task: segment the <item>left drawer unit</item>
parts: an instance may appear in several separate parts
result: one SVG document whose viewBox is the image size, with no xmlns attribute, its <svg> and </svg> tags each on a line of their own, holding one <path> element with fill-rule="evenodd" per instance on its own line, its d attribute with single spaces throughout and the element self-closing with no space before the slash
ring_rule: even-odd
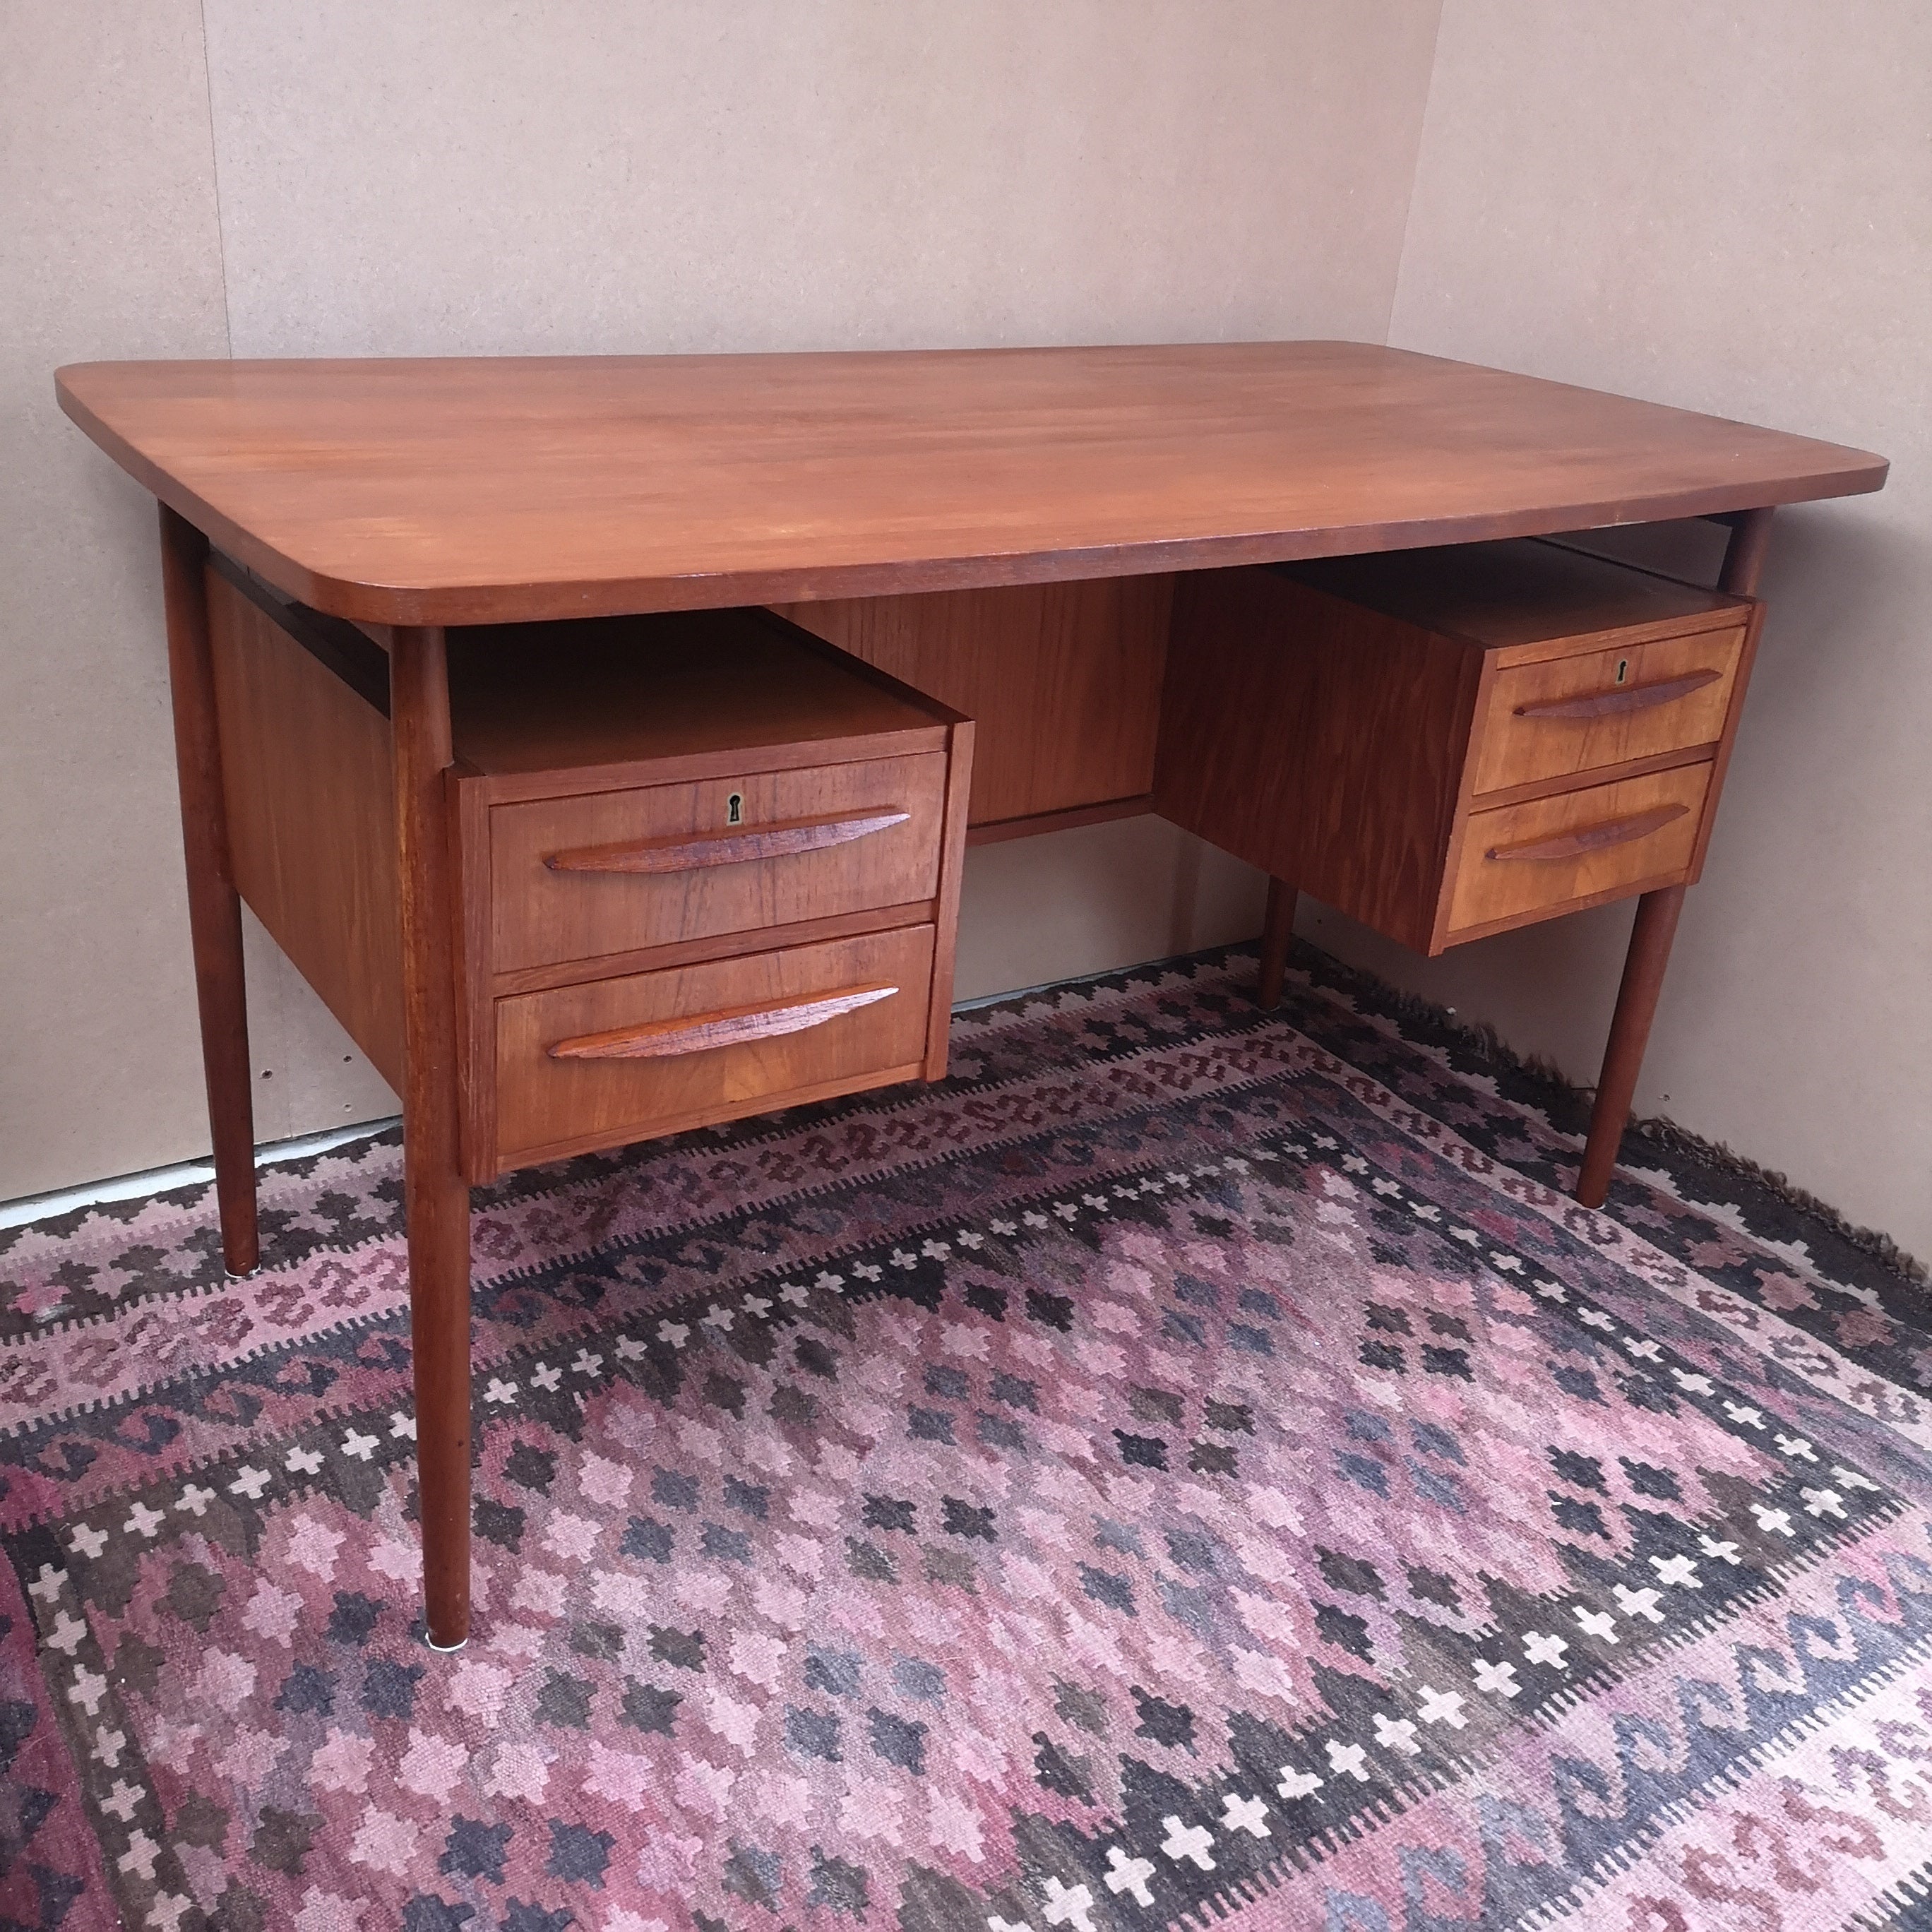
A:
<svg viewBox="0 0 1932 1932">
<path fill-rule="evenodd" d="M 1695 881 L 1703 860 L 1762 612 L 1754 600 L 1684 583 L 1557 542 L 1527 538 L 1190 574 L 1179 580 L 1155 790 L 1156 809 L 1177 823 L 1399 943 L 1428 955 L 1526 924 Z"/>
<path fill-rule="evenodd" d="M 457 944 L 464 1168 L 478 1183 L 519 1166 L 944 1071 L 973 732 L 971 722 L 766 611 L 724 611 L 451 631 L 447 641 L 454 755 L 447 785 L 458 880 Z M 221 559 L 208 581 L 236 886 L 283 949 L 392 1084 L 402 1078 L 400 958 L 386 656 L 356 628 L 286 604 Z"/>
</svg>

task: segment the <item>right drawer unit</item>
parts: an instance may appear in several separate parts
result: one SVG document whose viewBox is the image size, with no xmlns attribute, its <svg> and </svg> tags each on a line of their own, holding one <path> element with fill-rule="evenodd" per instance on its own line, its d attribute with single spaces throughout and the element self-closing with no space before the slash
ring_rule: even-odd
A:
<svg viewBox="0 0 1932 1932">
<path fill-rule="evenodd" d="M 1425 953 L 1528 922 L 1696 878 L 1701 864 L 1762 614 L 1754 601 L 1699 587 L 1542 540 L 1522 540 L 1189 576 L 1179 584 L 1156 778 L 1156 807 L 1168 817 L 1367 925 Z"/>
</svg>

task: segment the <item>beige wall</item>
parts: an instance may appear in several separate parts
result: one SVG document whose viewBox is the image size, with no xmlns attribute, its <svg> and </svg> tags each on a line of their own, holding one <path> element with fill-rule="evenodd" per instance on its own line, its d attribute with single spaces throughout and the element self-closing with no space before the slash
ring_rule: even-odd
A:
<svg viewBox="0 0 1932 1932">
<path fill-rule="evenodd" d="M 1390 310 L 1436 24 L 1437 0 L 567 0 L 548 7 L 360 0 L 274 8 L 243 0 L 121 0 L 84 9 L 9 5 L 0 32 L 0 1198 L 75 1184 L 205 1150 L 148 502 L 56 415 L 50 378 L 60 362 L 104 356 L 755 348 L 1384 334 Z M 985 992 L 1244 934 L 1258 922 L 1252 876 L 1147 821 L 986 850 L 972 860 L 962 935 L 962 993 Z M 260 1135 L 280 1137 L 389 1112 L 392 1099 L 259 932 L 249 937 Z"/>
<path fill-rule="evenodd" d="M 50 376 L 58 363 L 92 357 L 222 356 L 229 346 L 200 15 L 196 0 L 132 0 L 86 16 L 55 6 L 9 6 L 0 33 L 0 1198 L 79 1181 L 206 1150 L 163 652 L 152 500 L 86 446 L 53 406 Z M 262 1037 L 277 1077 L 260 1084 L 264 1133 L 291 1133 L 298 1118 L 355 1119 L 386 1104 L 373 1074 L 344 1085 L 346 1041 L 258 934 L 254 958 Z"/>
<path fill-rule="evenodd" d="M 1932 11 L 1919 0 L 1761 0 L 1746 8 L 1703 0 L 1446 0 L 1390 340 L 1395 343 L 1804 431 L 1888 454 L 1894 473 L 1882 495 L 1780 512 L 1764 589 L 1771 610 L 1704 880 L 1688 902 L 1637 1102 L 1789 1174 L 1852 1216 L 1932 1258 Z M 1317 914 L 1304 929 L 1556 1060 L 1579 1078 L 1593 1078 L 1630 916 L 1627 906 L 1472 946 L 1428 966 Z M 1708 532 L 1664 538 L 1688 557 Z"/>
<path fill-rule="evenodd" d="M 1706 0 L 1448 0 L 1438 45 L 1435 0 L 1215 0 L 1209 32 L 1195 0 L 908 0 L 264 8 L 236 0 L 128 0 L 88 10 L 8 8 L 0 76 L 0 664 L 10 702 L 0 713 L 0 1198 L 195 1154 L 204 1148 L 148 501 L 56 416 L 48 376 L 58 362 L 100 356 L 764 347 L 1335 334 L 1396 342 L 1746 417 L 1886 450 L 1897 466 L 1883 496 L 1784 513 L 1767 586 L 1774 609 L 1706 879 L 1688 907 L 1640 1102 L 1774 1166 L 1922 1253 L 1932 1252 L 1931 660 L 1920 614 L 1932 605 L 1932 14 L 1916 0 L 1766 0 L 1746 10 Z M 970 862 L 958 986 L 968 996 L 1244 934 L 1257 920 L 1253 875 L 1167 828 L 1147 820 L 982 850 Z M 1480 944 L 1426 966 L 1312 907 L 1304 929 L 1588 1078 L 1594 1070 L 1630 914 L 1619 908 Z M 383 1113 L 391 1097 L 257 932 L 249 959 L 264 1138 Z M 1709 561 L 1701 528 L 1658 539 L 1686 562 Z"/>
</svg>

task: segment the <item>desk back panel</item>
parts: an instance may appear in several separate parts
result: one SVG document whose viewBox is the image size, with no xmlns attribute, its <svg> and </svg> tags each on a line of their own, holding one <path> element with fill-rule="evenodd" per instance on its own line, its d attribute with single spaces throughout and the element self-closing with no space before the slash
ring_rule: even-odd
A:
<svg viewBox="0 0 1932 1932">
<path fill-rule="evenodd" d="M 976 721 L 969 824 L 976 832 L 1037 819 L 1042 831 L 1093 808 L 1125 804 L 1141 809 L 1152 788 L 1174 579 L 1157 575 L 776 606 L 794 623 Z"/>
</svg>

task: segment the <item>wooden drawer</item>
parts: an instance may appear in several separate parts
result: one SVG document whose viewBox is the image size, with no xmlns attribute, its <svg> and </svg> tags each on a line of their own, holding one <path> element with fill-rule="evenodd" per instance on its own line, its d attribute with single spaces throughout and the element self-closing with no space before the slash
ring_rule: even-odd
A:
<svg viewBox="0 0 1932 1932">
<path fill-rule="evenodd" d="M 497 1167 L 617 1144 L 920 1076 L 926 1055 L 934 966 L 935 927 L 922 923 L 824 944 L 748 955 L 698 965 L 617 977 L 498 1000 L 495 1008 L 496 1148 Z"/>
<path fill-rule="evenodd" d="M 497 806 L 490 812 L 490 962 L 498 972 L 539 967 L 932 900 L 939 886 L 947 772 L 946 754 L 934 753 L 812 766 Z"/>
<path fill-rule="evenodd" d="M 1744 626 L 1515 664 L 1495 674 L 1478 730 L 1473 789 L 1479 795 L 1715 742 L 1721 735 L 1744 641 Z"/>
<path fill-rule="evenodd" d="M 1687 876 L 1695 854 L 1712 766 L 1704 762 L 1472 814 L 1468 820 L 1452 888 L 1446 928 L 1451 940 L 1523 917 L 1676 882 Z"/>
</svg>

